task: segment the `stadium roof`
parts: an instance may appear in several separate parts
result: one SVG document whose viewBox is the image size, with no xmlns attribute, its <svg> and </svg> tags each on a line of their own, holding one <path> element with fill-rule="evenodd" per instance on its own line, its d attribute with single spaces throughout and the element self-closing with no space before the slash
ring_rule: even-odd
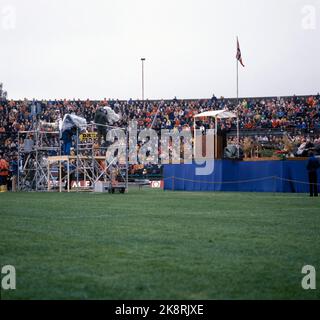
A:
<svg viewBox="0 0 320 320">
<path fill-rule="evenodd" d="M 221 119 L 230 118 L 237 118 L 237 116 L 235 113 L 225 110 L 217 110 L 215 111 L 209 111 L 198 114 L 194 116 L 194 118 L 207 117 L 213 117 Z"/>
</svg>

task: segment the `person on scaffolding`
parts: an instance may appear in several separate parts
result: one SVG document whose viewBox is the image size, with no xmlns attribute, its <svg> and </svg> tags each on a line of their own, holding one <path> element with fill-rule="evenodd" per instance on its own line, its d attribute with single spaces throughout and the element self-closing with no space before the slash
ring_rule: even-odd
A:
<svg viewBox="0 0 320 320">
<path fill-rule="evenodd" d="M 103 107 L 99 107 L 95 114 L 94 121 L 97 127 L 97 131 L 98 141 L 99 146 L 101 145 L 102 139 L 102 137 L 105 142 L 106 138 L 107 130 L 107 125 L 106 127 L 108 120 L 107 114 L 105 111 Z"/>
<path fill-rule="evenodd" d="M 62 149 L 63 155 L 70 155 L 70 153 L 72 145 L 72 141 L 73 137 L 76 133 L 76 127 L 72 127 L 72 128 L 66 130 L 62 132 L 62 136 L 61 139 L 63 142 L 63 147 L 62 145 L 63 151 Z"/>
<path fill-rule="evenodd" d="M 73 137 L 77 136 L 77 133 L 80 133 L 86 129 L 87 125 L 86 119 L 73 114 L 66 114 L 59 124 L 60 134 L 60 139 L 63 141 L 62 150 L 63 155 L 70 155 L 71 147 L 72 147 Z M 75 142 L 78 143 L 78 141 Z"/>
<path fill-rule="evenodd" d="M 102 137 L 104 141 L 106 141 L 107 127 L 108 125 L 111 126 L 115 123 L 119 121 L 122 117 L 114 111 L 111 107 L 107 106 L 103 107 L 99 107 L 95 114 L 94 121 L 97 127 L 98 139 L 98 144 L 101 145 Z"/>
</svg>

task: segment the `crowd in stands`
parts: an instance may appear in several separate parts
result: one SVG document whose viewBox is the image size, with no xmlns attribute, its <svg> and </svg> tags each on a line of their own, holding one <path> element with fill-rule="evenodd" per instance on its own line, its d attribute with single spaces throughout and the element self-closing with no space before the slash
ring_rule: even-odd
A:
<svg viewBox="0 0 320 320">
<path fill-rule="evenodd" d="M 214 95 L 211 99 L 195 100 L 179 100 L 175 98 L 168 101 L 148 101 L 131 100 L 127 101 L 111 100 L 94 101 L 88 100 L 83 101 L 77 100 L 47 101 L 26 100 L 18 101 L 3 99 L 0 103 L 0 150 L 9 161 L 15 161 L 17 157 L 17 150 L 19 142 L 17 135 L 18 131 L 31 131 L 39 120 L 51 123 L 63 118 L 64 114 L 72 113 L 85 118 L 89 122 L 93 121 L 96 110 L 103 106 L 111 106 L 115 112 L 121 114 L 120 127 L 125 127 L 130 120 L 136 120 L 138 124 L 138 129 L 151 128 L 158 130 L 163 129 L 174 129 L 179 130 L 186 129 L 193 130 L 193 115 L 209 110 L 216 110 L 225 109 L 238 112 L 241 132 L 260 132 L 256 135 L 251 137 L 250 143 L 254 146 L 271 145 L 274 149 L 283 148 L 286 143 L 272 133 L 273 131 L 284 132 L 291 132 L 289 137 L 297 149 L 303 144 L 310 143 L 314 145 L 319 143 L 320 131 L 320 94 L 312 96 L 297 96 L 278 98 L 255 98 L 241 99 L 238 104 L 235 99 L 216 98 Z M 236 119 L 229 119 L 219 123 L 220 128 L 229 131 L 236 130 Z M 198 128 L 215 128 L 213 119 L 208 118 L 197 121 Z M 244 150 L 249 142 L 243 136 L 240 141 Z M 236 143 L 235 138 L 230 137 L 230 143 Z"/>
<path fill-rule="evenodd" d="M 284 155 L 287 157 L 307 157 L 309 152 L 310 151 L 314 151 L 316 155 L 320 155 L 320 134 L 311 137 L 308 135 L 291 135 L 287 133 L 284 135 L 274 135 L 270 134 L 240 137 L 240 144 L 244 152 L 245 158 L 266 157 L 270 157 L 280 155 Z M 236 145 L 238 140 L 234 137 L 229 137 L 228 142 L 229 145 Z"/>
<path fill-rule="evenodd" d="M 94 119 L 94 115 L 98 107 L 108 105 L 112 106 L 114 110 L 123 116 L 119 126 L 126 126 L 130 120 L 137 120 L 140 129 L 151 127 L 154 117 L 157 116 L 153 124 L 153 129 L 180 129 L 193 126 L 193 115 L 203 111 L 225 109 L 233 111 L 237 110 L 239 114 L 240 128 L 248 130 L 257 129 L 299 129 L 304 133 L 320 129 L 320 94 L 308 97 L 300 97 L 296 96 L 285 98 L 254 98 L 241 100 L 238 105 L 235 99 L 217 99 L 214 95 L 211 99 L 201 100 L 180 100 L 174 99 L 170 101 L 131 101 L 105 100 L 97 102 L 88 100 L 84 101 L 77 100 L 71 101 L 67 100 L 61 101 L 1 101 L 0 106 L 0 132 L 15 133 L 20 130 L 31 130 L 36 119 L 48 122 L 54 122 L 67 113 L 73 113 L 86 118 L 88 122 Z M 236 119 L 226 121 L 223 125 L 227 128 L 236 128 Z M 203 124 L 206 128 L 215 124 L 208 118 Z"/>
</svg>

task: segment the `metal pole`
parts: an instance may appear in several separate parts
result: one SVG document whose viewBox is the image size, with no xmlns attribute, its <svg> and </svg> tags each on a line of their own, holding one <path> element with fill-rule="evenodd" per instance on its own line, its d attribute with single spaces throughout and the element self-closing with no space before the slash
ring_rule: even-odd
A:
<svg viewBox="0 0 320 320">
<path fill-rule="evenodd" d="M 144 101 L 144 62 L 142 59 L 142 101 Z"/>
<path fill-rule="evenodd" d="M 141 58 L 142 66 L 142 101 L 144 101 L 144 61 L 146 60 L 145 58 Z"/>
<path fill-rule="evenodd" d="M 39 169 L 38 164 L 38 147 L 40 144 L 40 139 L 38 134 L 38 130 L 37 128 L 35 133 L 36 139 L 36 154 L 35 159 L 36 157 L 35 166 L 35 174 L 36 180 L 35 178 L 36 182 L 36 191 L 38 191 L 38 173 Z"/>
<path fill-rule="evenodd" d="M 236 66 L 237 72 L 237 85 L 236 83 L 237 87 L 237 106 L 239 103 L 239 69 L 238 71 L 239 62 L 237 58 L 237 68 Z"/>
<path fill-rule="evenodd" d="M 218 143 L 218 124 L 217 115 L 215 118 L 215 155 L 214 159 L 218 159 L 218 145 L 217 147 Z"/>
<path fill-rule="evenodd" d="M 20 161 L 22 161 L 21 158 L 21 154 L 20 139 L 20 134 L 18 130 L 18 176 L 17 174 L 18 180 L 18 191 L 22 191 L 20 189 Z"/>
<path fill-rule="evenodd" d="M 62 162 L 60 157 L 59 164 L 59 191 L 61 194 L 62 190 L 62 164 L 61 166 Z"/>
<path fill-rule="evenodd" d="M 67 164 L 67 191 L 69 194 L 70 190 L 70 164 L 69 159 L 68 157 Z"/>
<path fill-rule="evenodd" d="M 50 189 L 50 162 L 48 158 L 48 166 L 47 170 L 48 170 L 47 176 L 48 180 L 47 190 L 49 193 Z"/>
<path fill-rule="evenodd" d="M 240 157 L 240 147 L 239 130 L 239 115 L 238 111 L 239 101 L 239 61 L 237 57 L 236 62 L 236 69 L 237 77 L 236 75 L 237 81 L 236 85 L 237 87 L 237 108 L 236 106 L 237 114 L 237 142 L 238 156 L 238 160 Z M 238 36 L 237 38 L 237 51 L 238 49 Z"/>
<path fill-rule="evenodd" d="M 197 139 L 196 134 L 196 119 L 194 116 L 194 160 L 196 160 L 196 137 Z"/>
<path fill-rule="evenodd" d="M 94 191 L 95 185 L 98 181 L 97 182 L 97 177 L 99 177 L 99 160 L 95 158 L 95 155 L 94 142 L 92 137 L 92 144 L 91 149 L 92 161 L 91 165 L 92 175 L 92 186 L 91 186 Z M 101 153 L 101 144 L 99 147 L 99 151 L 97 156 L 99 156 Z M 97 175 L 95 175 L 95 167 L 97 161 Z M 89 178 L 90 180 L 90 177 Z"/>
<path fill-rule="evenodd" d="M 239 129 L 239 115 L 237 110 L 237 141 L 238 155 L 238 159 L 240 159 L 240 139 L 239 134 L 240 136 Z"/>
<path fill-rule="evenodd" d="M 128 179 L 129 163 L 129 133 L 127 129 L 126 134 L 126 176 L 125 180 L 126 178 L 125 185 L 125 191 L 127 192 L 129 191 L 128 186 Z"/>
<path fill-rule="evenodd" d="M 77 183 L 77 185 L 76 189 L 78 193 L 79 189 L 79 148 L 78 144 L 79 138 L 79 130 L 77 127 L 77 133 L 76 150 L 77 153 L 76 158 L 76 167 L 77 181 L 76 179 Z"/>
</svg>

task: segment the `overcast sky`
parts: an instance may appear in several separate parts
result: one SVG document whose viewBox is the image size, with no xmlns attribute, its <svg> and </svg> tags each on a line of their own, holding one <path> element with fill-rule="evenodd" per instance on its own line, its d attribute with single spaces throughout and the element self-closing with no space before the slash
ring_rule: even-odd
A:
<svg viewBox="0 0 320 320">
<path fill-rule="evenodd" d="M 106 98 L 132 99 L 141 98 L 141 57 L 145 57 L 145 97 L 150 99 L 173 98 L 206 98 L 212 95 L 230 97 L 236 97 L 236 35 L 239 37 L 245 68 L 239 67 L 240 96 L 274 96 L 298 94 L 314 94 L 320 91 L 320 0 L 89 0 L 0 0 L 0 79 L 11 98 L 82 98 L 101 99 Z"/>
</svg>

